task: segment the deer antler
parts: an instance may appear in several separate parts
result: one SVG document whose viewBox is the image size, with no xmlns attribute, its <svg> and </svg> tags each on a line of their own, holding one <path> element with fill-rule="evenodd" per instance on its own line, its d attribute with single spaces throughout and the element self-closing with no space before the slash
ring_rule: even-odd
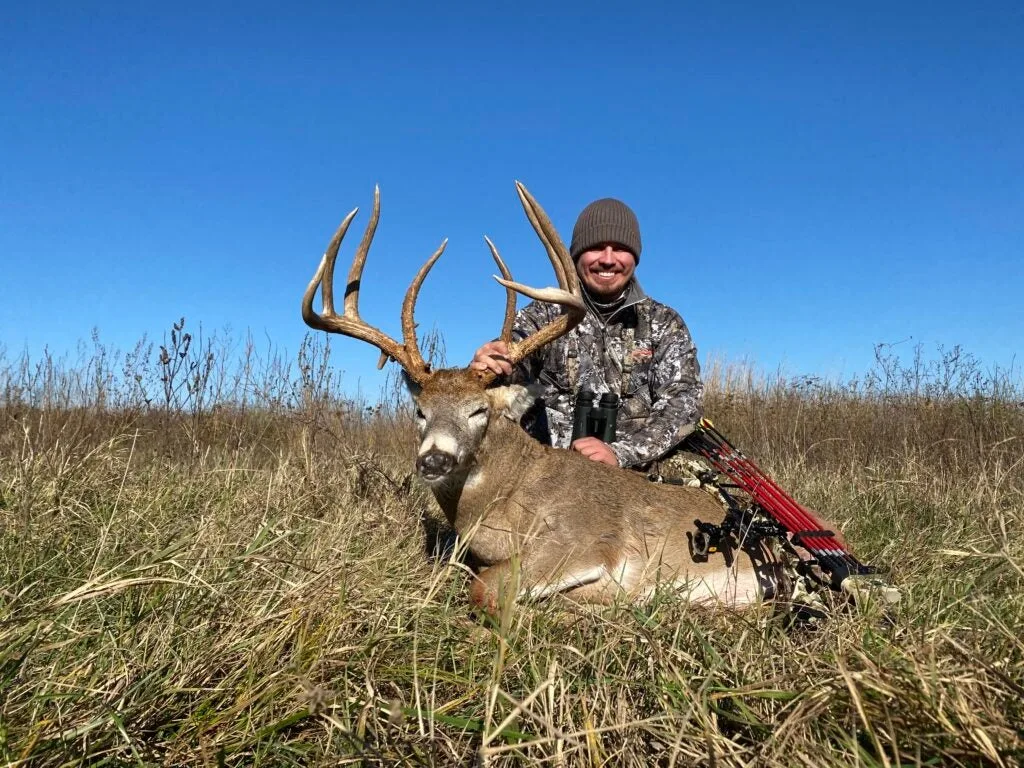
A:
<svg viewBox="0 0 1024 768">
<path fill-rule="evenodd" d="M 358 300 L 362 273 L 379 218 L 380 210 L 380 188 L 375 186 L 373 210 L 362 239 L 355 253 L 346 284 L 343 315 L 339 316 L 334 312 L 333 291 L 334 268 L 340 245 L 358 209 L 354 210 L 347 215 L 332 238 L 317 270 L 302 298 L 302 317 L 310 327 L 359 339 L 374 345 L 382 352 L 378 367 L 382 368 L 389 357 L 399 363 L 413 381 L 421 384 L 431 375 L 430 366 L 422 357 L 417 344 L 414 317 L 414 307 L 422 282 L 446 247 L 447 238 L 421 268 L 408 288 L 402 306 L 401 321 L 404 344 L 399 343 L 359 317 Z M 318 314 L 314 312 L 312 305 L 317 288 L 321 288 L 323 311 Z"/>
<path fill-rule="evenodd" d="M 512 281 L 510 273 L 493 243 L 485 238 L 492 255 L 504 278 L 494 278 L 507 289 L 506 310 L 500 338 L 509 345 L 508 361 L 514 366 L 538 349 L 569 332 L 582 321 L 586 313 L 576 270 L 569 253 L 552 223 L 542 208 L 523 185 L 517 181 L 516 186 L 519 197 L 528 218 L 544 246 L 555 272 L 559 288 L 537 289 Z M 533 299 L 560 305 L 565 311 L 558 317 L 529 336 L 517 342 L 511 340 L 512 327 L 515 315 L 514 291 Z M 477 372 L 480 379 L 489 385 L 497 375 L 490 370 Z"/>
</svg>

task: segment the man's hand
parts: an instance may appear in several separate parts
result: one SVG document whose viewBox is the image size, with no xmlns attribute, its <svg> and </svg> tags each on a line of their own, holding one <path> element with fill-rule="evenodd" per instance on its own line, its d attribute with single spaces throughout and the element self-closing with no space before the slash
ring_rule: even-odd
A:
<svg viewBox="0 0 1024 768">
<path fill-rule="evenodd" d="M 595 437 L 586 437 L 575 440 L 571 445 L 570 449 L 580 453 L 589 459 L 595 461 L 617 467 L 619 466 L 618 459 L 608 444 Z"/>
<path fill-rule="evenodd" d="M 510 375 L 512 371 L 512 366 L 507 357 L 509 351 L 507 344 L 499 340 L 486 343 L 476 351 L 469 367 L 476 370 L 485 371 L 489 370 L 498 375 Z"/>
</svg>

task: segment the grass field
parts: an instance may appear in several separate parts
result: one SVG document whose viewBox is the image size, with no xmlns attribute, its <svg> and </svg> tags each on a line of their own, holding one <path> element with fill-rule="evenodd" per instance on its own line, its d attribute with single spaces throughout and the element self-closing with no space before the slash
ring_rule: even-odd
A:
<svg viewBox="0 0 1024 768">
<path fill-rule="evenodd" d="M 8 765 L 440 765 L 777 766 L 1018 765 L 1024 758 L 1024 399 L 1009 375 L 986 373 L 958 350 L 901 360 L 880 347 L 876 368 L 858 382 L 835 383 L 758 375 L 750 368 L 709 366 L 707 416 L 798 499 L 839 522 L 858 556 L 889 569 L 904 598 L 892 614 L 842 612 L 817 628 L 787 629 L 765 608 L 741 615 L 692 608 L 665 593 L 646 605 L 585 611 L 558 600 L 516 609 L 497 630 L 470 619 L 462 566 L 428 557 L 429 536 L 440 525 L 433 499 L 412 475 L 412 424 L 397 390 L 372 407 L 342 398 L 326 349 L 311 341 L 294 364 L 247 348 L 214 337 L 203 342 L 178 325 L 164 345 L 119 354 L 94 341 L 76 360 L 0 358 L 0 763 Z"/>
</svg>

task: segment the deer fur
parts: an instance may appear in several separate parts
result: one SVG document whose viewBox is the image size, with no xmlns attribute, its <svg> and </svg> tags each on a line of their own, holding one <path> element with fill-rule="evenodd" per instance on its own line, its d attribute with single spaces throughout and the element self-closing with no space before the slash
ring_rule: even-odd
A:
<svg viewBox="0 0 1024 768">
<path fill-rule="evenodd" d="M 693 519 L 720 520 L 724 511 L 717 498 L 700 488 L 652 483 L 639 473 L 594 462 L 574 452 L 556 449 L 536 442 L 518 424 L 534 397 L 523 386 L 485 386 L 470 369 L 439 370 L 422 385 L 408 381 L 416 405 L 420 442 L 416 467 L 448 520 L 481 566 L 469 592 L 472 603 L 493 613 L 508 598 L 542 598 L 558 593 L 582 602 L 608 603 L 616 599 L 643 600 L 660 585 L 670 585 L 695 602 L 719 602 L 731 607 L 742 607 L 772 596 L 782 573 L 770 555 L 758 548 L 714 553 L 703 563 L 692 556 Z"/>
</svg>

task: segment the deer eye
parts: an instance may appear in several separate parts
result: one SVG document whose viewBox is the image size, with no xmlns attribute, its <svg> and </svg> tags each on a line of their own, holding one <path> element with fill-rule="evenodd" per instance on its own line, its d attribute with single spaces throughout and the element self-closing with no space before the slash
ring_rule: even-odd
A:
<svg viewBox="0 0 1024 768">
<path fill-rule="evenodd" d="M 426 416 L 420 408 L 416 408 L 415 413 L 415 418 L 418 420 L 425 420 Z"/>
</svg>

